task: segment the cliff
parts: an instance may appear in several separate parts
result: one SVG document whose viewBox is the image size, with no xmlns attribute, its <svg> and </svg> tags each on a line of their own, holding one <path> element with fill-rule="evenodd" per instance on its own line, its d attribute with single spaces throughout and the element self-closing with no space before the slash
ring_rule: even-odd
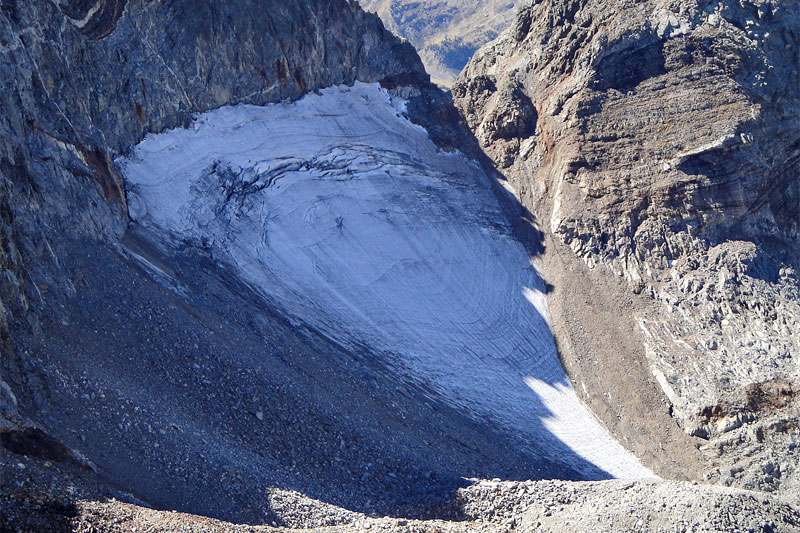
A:
<svg viewBox="0 0 800 533">
<path fill-rule="evenodd" d="M 585 382 L 588 400 L 616 432 L 666 473 L 683 463 L 704 462 L 707 478 L 735 485 L 796 493 L 798 365 L 798 206 L 800 158 L 800 71 L 798 67 L 798 5 L 779 2 L 622 2 L 613 10 L 604 2 L 536 1 L 521 9 L 510 28 L 476 54 L 453 88 L 457 104 L 482 143 L 550 237 L 545 261 L 562 354 L 575 383 Z M 669 432 L 665 406 L 691 440 Z M 574 326 L 595 321 L 585 334 Z M 702 457 L 679 451 L 699 448 Z"/>
</svg>

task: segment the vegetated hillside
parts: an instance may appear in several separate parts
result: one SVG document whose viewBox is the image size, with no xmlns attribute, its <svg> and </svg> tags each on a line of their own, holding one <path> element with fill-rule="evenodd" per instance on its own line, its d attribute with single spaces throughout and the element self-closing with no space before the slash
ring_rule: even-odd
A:
<svg viewBox="0 0 800 533">
<path fill-rule="evenodd" d="M 603 418 L 652 467 L 661 449 L 688 456 L 695 446 L 705 460 L 705 478 L 729 485 L 780 491 L 795 498 L 800 494 L 798 406 L 800 348 L 799 219 L 800 209 L 800 5 L 792 1 L 723 1 L 621 2 L 613 9 L 601 1 L 550 0 L 521 9 L 508 31 L 478 52 L 452 89 L 457 103 L 485 149 L 510 178 L 524 204 L 536 215 L 549 238 L 545 278 L 554 285 L 550 300 L 562 355 L 576 383 L 587 386 L 586 399 Z M 666 409 L 690 438 L 676 447 L 651 421 Z"/>
<path fill-rule="evenodd" d="M 421 1 L 399 0 L 360 0 L 362 6 L 369 11 L 376 12 L 391 31 L 409 40 L 418 51 L 428 71 L 435 82 L 449 87 L 480 45 L 494 39 L 510 23 L 516 9 L 523 2 L 512 0 L 425 0 Z"/>
</svg>

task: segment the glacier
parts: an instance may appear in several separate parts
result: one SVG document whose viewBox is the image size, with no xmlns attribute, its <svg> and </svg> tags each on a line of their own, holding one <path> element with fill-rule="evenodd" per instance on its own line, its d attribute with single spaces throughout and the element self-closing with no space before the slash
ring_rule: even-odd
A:
<svg viewBox="0 0 800 533">
<path fill-rule="evenodd" d="M 446 153 L 436 147 L 425 130 L 406 119 L 404 101 L 374 84 L 355 83 L 314 92 L 295 102 L 263 106 L 228 106 L 198 115 L 188 127 L 148 135 L 129 155 L 116 160 L 125 181 L 131 220 L 167 243 L 203 247 L 219 262 L 232 266 L 238 276 L 292 322 L 309 325 L 342 346 L 380 360 L 398 380 L 421 385 L 460 411 L 514 436 L 546 461 L 567 462 L 549 443 L 563 442 L 578 456 L 614 477 L 633 478 L 653 477 L 652 472 L 621 446 L 578 399 L 561 366 L 547 317 L 544 282 L 526 248 L 514 237 L 510 222 L 481 167 L 458 152 Z"/>
</svg>

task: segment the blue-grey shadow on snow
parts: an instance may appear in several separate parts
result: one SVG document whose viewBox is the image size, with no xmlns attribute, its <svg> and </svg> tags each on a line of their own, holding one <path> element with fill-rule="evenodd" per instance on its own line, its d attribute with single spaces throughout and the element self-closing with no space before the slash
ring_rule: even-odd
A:
<svg viewBox="0 0 800 533">
<path fill-rule="evenodd" d="M 72 255 L 62 259 L 83 287 L 59 306 L 51 306 L 40 323 L 45 334 L 17 347 L 32 354 L 49 380 L 46 411 L 29 413 L 53 435 L 86 455 L 106 480 L 150 505 L 252 524 L 279 522 L 274 491 L 289 490 L 355 511 L 380 515 L 459 518 L 454 491 L 468 484 L 467 478 L 598 480 L 612 476 L 580 456 L 546 427 L 553 412 L 525 381 L 531 377 L 553 388 L 570 386 L 563 371 L 543 374 L 523 347 L 506 355 L 507 380 L 477 384 L 476 395 L 497 395 L 496 386 L 508 388 L 511 413 L 520 413 L 522 432 L 445 394 L 431 383 L 377 355 L 373 346 L 350 343 L 346 348 L 299 317 L 288 317 L 277 304 L 249 286 L 212 251 L 190 243 L 161 245 L 161 238 L 132 225 L 118 249 L 81 239 L 67 246 Z M 531 255 L 542 252 L 541 235 L 532 224 L 533 216 L 493 181 L 517 239 Z M 515 287 L 514 294 L 491 294 L 491 299 L 517 301 L 532 332 L 548 331 L 548 324 L 524 295 L 525 288 L 545 292 L 548 287 L 539 277 L 530 277 L 530 286 Z"/>
<path fill-rule="evenodd" d="M 368 514 L 413 517 L 459 518 L 454 491 L 469 484 L 467 478 L 596 480 L 610 478 L 609 474 L 581 457 L 551 433 L 544 423 L 550 411 L 524 381 L 525 376 L 539 377 L 536 368 L 522 368 L 512 378 L 537 416 L 529 416 L 530 433 L 542 436 L 540 441 L 526 439 L 460 408 L 429 387 L 385 365 L 368 346 L 347 350 L 307 324 L 290 321 L 207 252 L 190 247 L 164 254 L 133 228 L 122 252 L 85 241 L 69 246 L 75 253 L 64 261 L 92 291 L 80 291 L 42 319 L 43 339 L 18 347 L 34 353 L 43 375 L 69 377 L 50 380 L 46 415 L 32 413 L 51 434 L 84 453 L 106 480 L 156 508 L 173 509 L 249 524 L 281 522 L 271 503 L 274 489 L 291 489 L 312 498 Z M 564 374 L 550 386 L 568 386 Z"/>
<path fill-rule="evenodd" d="M 553 388 L 570 386 L 564 372 L 543 374 L 523 350 L 506 354 L 508 374 L 501 386 L 510 389 L 511 412 L 522 413 L 524 433 L 443 393 L 426 380 L 377 356 L 375 347 L 352 342 L 346 347 L 298 316 L 289 317 L 280 306 L 249 285 L 213 251 L 191 243 L 162 243 L 163 237 L 132 226 L 118 248 L 84 239 L 65 245 L 64 267 L 81 289 L 45 310 L 40 325 L 43 335 L 17 339 L 18 347 L 46 378 L 46 398 L 21 398 L 29 416 L 67 445 L 82 452 L 108 482 L 152 506 L 255 524 L 281 522 L 276 508 L 286 489 L 352 510 L 376 515 L 459 518 L 453 495 L 469 478 L 598 480 L 612 476 L 582 457 L 549 430 L 547 420 L 555 414 L 525 381 L 531 377 Z M 492 180 L 515 237 L 534 256 L 544 248 L 532 215 Z M 525 298 L 524 289 L 548 290 L 542 279 L 531 278 L 531 286 L 514 287 L 514 294 L 493 294 L 491 298 L 522 299 L 522 309 L 529 314 L 531 331 L 546 331 L 548 323 Z M 495 395 L 494 383 L 486 382 L 477 394 Z"/>
</svg>

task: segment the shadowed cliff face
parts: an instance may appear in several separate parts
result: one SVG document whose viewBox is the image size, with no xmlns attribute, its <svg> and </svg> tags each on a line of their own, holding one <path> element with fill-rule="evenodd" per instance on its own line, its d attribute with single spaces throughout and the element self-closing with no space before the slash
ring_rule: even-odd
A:
<svg viewBox="0 0 800 533">
<path fill-rule="evenodd" d="M 773 433 L 757 459 L 747 459 L 741 452 L 759 440 L 745 435 L 772 417 L 796 419 L 796 407 L 744 415 L 748 389 L 783 377 L 797 384 L 800 313 L 798 281 L 798 206 L 800 202 L 800 59 L 798 55 L 800 8 L 795 2 L 628 2 L 611 9 L 603 2 L 554 1 L 532 2 L 501 37 L 478 52 L 453 88 L 456 102 L 486 150 L 511 178 L 524 204 L 543 220 L 553 236 L 555 255 L 598 287 L 621 282 L 627 288 L 614 290 L 636 311 L 626 338 L 635 339 L 631 354 L 651 370 L 685 432 L 708 440 L 712 477 L 750 487 L 796 487 L 796 437 Z M 714 441 L 733 438 L 743 442 L 719 460 Z M 770 460 L 786 467 L 775 476 L 752 465 Z M 551 274 L 557 287 L 570 283 L 562 266 Z M 728 461 L 746 469 L 742 475 L 730 474 Z M 574 313 L 570 300 L 563 296 L 564 310 Z"/>
</svg>

